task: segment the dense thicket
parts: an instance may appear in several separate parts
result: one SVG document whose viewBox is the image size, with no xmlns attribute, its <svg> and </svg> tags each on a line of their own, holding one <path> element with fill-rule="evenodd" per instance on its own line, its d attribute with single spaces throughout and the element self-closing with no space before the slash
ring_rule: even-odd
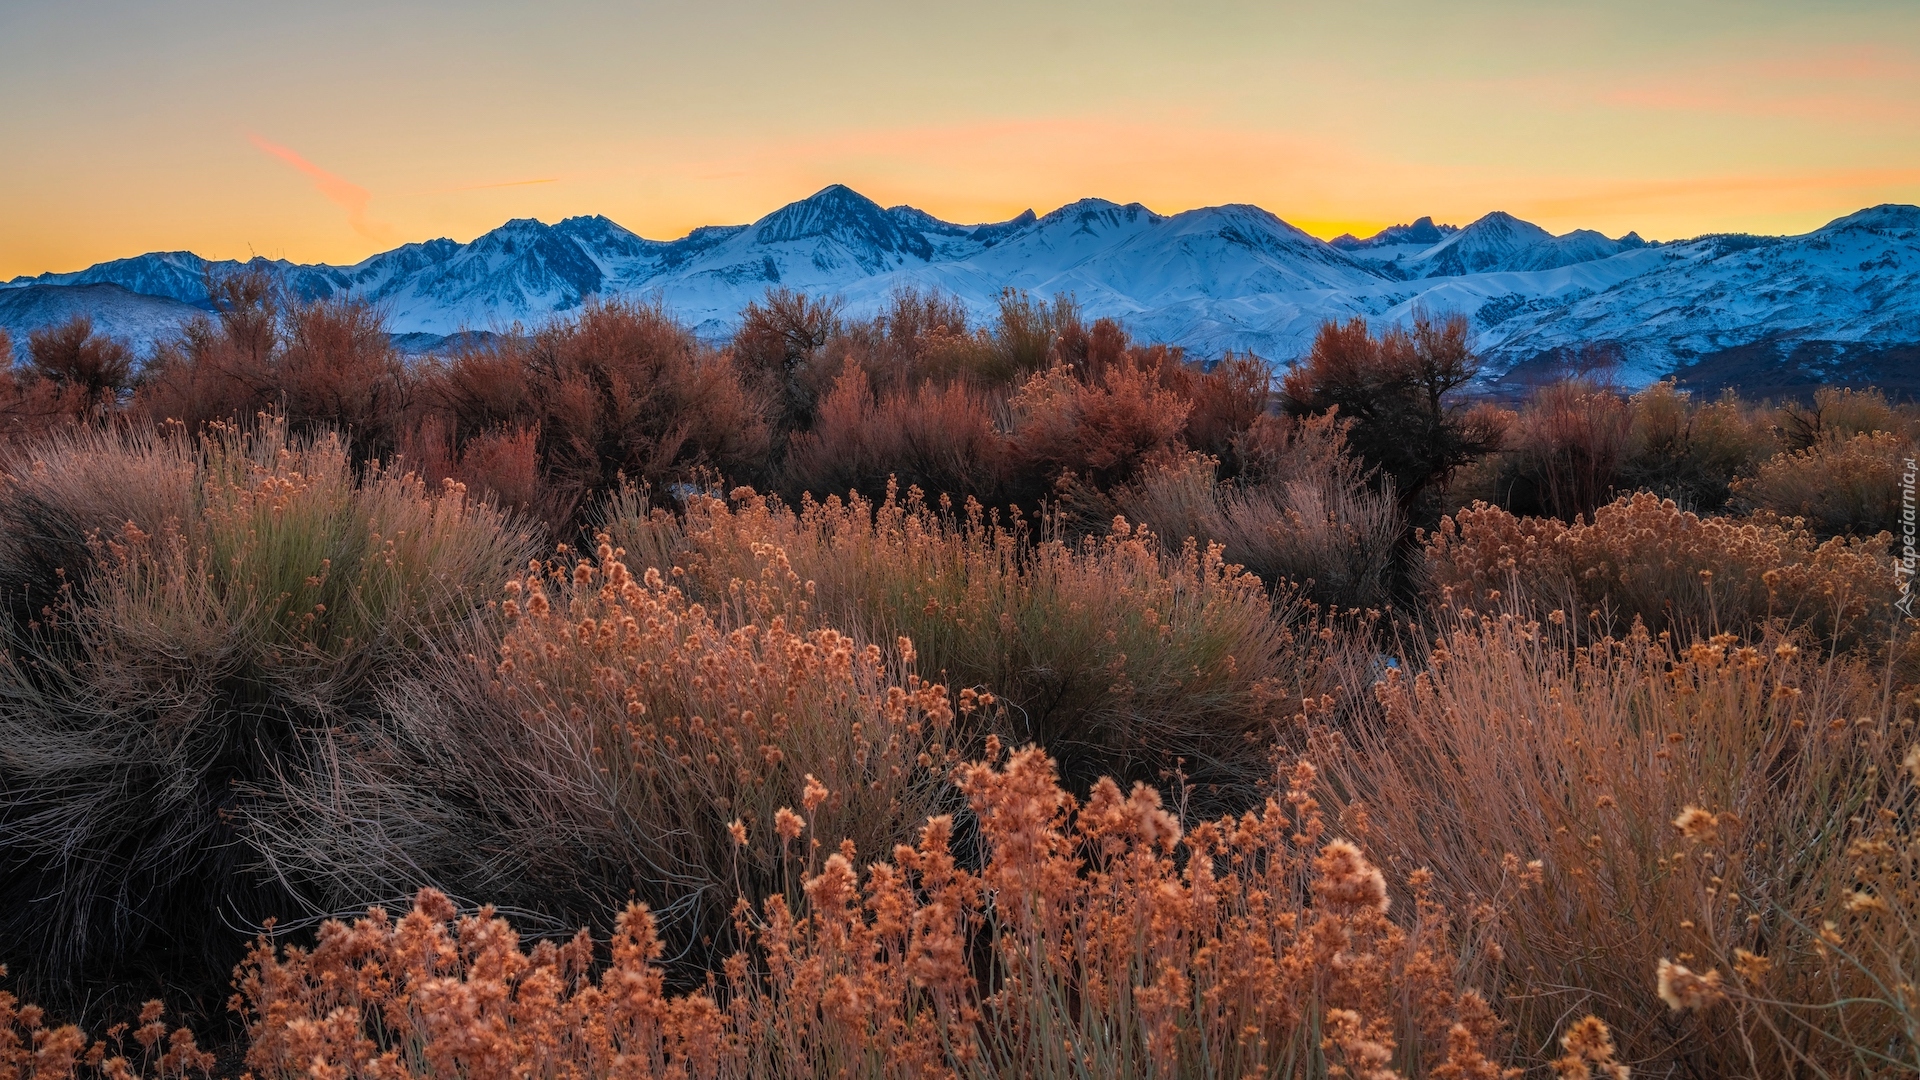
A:
<svg viewBox="0 0 1920 1080">
<path fill-rule="evenodd" d="M 1504 408 L 1477 398 L 1466 324 L 1329 325 L 1280 383 L 1252 356 L 1199 364 L 1056 300 L 1008 293 L 986 326 L 948 297 L 904 292 L 869 320 L 818 297 L 769 292 L 725 345 L 703 342 L 659 307 L 599 303 L 555 324 L 426 358 L 401 358 L 368 306 L 293 302 L 248 277 L 214 283 L 217 311 L 136 371 L 128 351 L 79 322 L 33 335 L 25 362 L 0 373 L 0 957 L 61 1007 L 149 988 L 209 1016 L 252 929 L 277 916 L 303 928 L 246 955 L 241 1000 L 255 1074 L 506 1076 L 534 1061 L 543 1075 L 1067 1074 L 1501 1077 L 1508 1066 L 1579 1075 L 1866 1075 L 1920 1066 L 1920 1013 L 1901 981 L 1920 956 L 1920 866 L 1911 859 L 1919 658 L 1893 558 L 1917 416 L 1874 392 L 1824 391 L 1808 403 L 1702 402 L 1665 383 L 1628 393 L 1588 370 Z M 84 1042 L 0 994 L 0 1079 L 85 1065 Z M 138 1028 L 146 1063 L 93 1059 L 106 1076 L 199 1063 L 152 1015 Z M 306 920 L 417 896 L 412 913 L 305 931 Z M 495 913 L 455 917 L 491 900 L 540 942 L 526 949 Z"/>
</svg>

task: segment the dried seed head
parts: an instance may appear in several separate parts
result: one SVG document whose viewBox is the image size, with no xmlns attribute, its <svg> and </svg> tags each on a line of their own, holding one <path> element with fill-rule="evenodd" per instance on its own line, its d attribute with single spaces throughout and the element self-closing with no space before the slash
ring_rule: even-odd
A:
<svg viewBox="0 0 1920 1080">
<path fill-rule="evenodd" d="M 791 842 L 799 837 L 804 827 L 803 819 L 789 808 L 781 807 L 775 812 L 775 831 L 784 842 Z"/>
<path fill-rule="evenodd" d="M 1703 1009 L 1725 999 L 1725 992 L 1721 989 L 1722 975 L 1716 970 L 1702 975 L 1662 957 L 1656 970 L 1658 996 L 1674 1011 Z"/>
<path fill-rule="evenodd" d="M 1710 842 L 1717 837 L 1717 824 L 1714 814 L 1695 805 L 1689 805 L 1671 823 L 1688 840 L 1696 843 Z"/>
<path fill-rule="evenodd" d="M 1366 859 L 1358 847 L 1345 840 L 1336 840 L 1325 845 L 1314 863 L 1319 874 L 1313 885 L 1314 893 L 1331 906 L 1351 910 L 1372 909 L 1384 914 L 1390 903 L 1383 874 Z"/>
</svg>

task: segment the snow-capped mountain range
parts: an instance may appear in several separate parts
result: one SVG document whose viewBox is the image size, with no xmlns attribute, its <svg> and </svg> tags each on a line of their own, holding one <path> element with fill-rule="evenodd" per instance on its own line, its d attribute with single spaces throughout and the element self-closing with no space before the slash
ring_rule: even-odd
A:
<svg viewBox="0 0 1920 1080">
<path fill-rule="evenodd" d="M 408 244 L 347 267 L 254 259 L 300 297 L 361 297 L 385 311 L 391 332 L 417 344 L 465 330 L 502 331 L 565 316 L 594 297 L 658 300 L 709 338 L 724 338 L 739 310 L 774 286 L 841 297 L 848 315 L 871 314 L 901 287 L 945 290 L 986 318 L 1004 288 L 1074 296 L 1087 315 L 1118 317 L 1138 337 L 1180 344 L 1203 356 L 1244 349 L 1284 362 L 1302 354 L 1322 321 L 1359 315 L 1381 324 L 1407 319 L 1416 308 L 1470 315 L 1480 349 L 1496 373 L 1561 349 L 1606 341 L 1625 353 L 1628 377 L 1649 380 L 1736 348 L 1869 350 L 1920 344 L 1920 207 L 1890 204 L 1860 211 L 1799 237 L 1719 235 L 1662 244 L 1582 230 L 1559 236 L 1499 211 L 1459 228 L 1422 219 L 1363 240 L 1347 235 L 1325 243 L 1256 206 L 1235 204 L 1160 216 L 1143 206 L 1091 199 L 993 224 L 959 226 L 908 206 L 886 208 L 837 184 L 748 225 L 702 227 L 672 242 L 645 239 L 600 216 L 569 218 L 553 225 L 518 218 L 466 244 L 444 239 Z M 147 348 L 208 308 L 206 279 L 243 266 L 171 251 L 0 284 L 0 321 L 22 345 L 27 331 L 86 310 L 104 330 Z"/>
</svg>

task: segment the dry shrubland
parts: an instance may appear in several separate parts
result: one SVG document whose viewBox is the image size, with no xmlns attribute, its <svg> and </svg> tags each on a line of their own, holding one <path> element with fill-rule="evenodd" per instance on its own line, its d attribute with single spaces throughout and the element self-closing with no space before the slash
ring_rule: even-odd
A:
<svg viewBox="0 0 1920 1080">
<path fill-rule="evenodd" d="M 1542 387 L 1509 410 L 1474 401 L 1466 324 L 1424 317 L 1405 330 L 1330 324 L 1282 383 L 1250 356 L 1201 365 L 1058 299 L 1008 293 L 984 322 L 951 297 L 905 291 L 864 320 L 829 299 L 776 290 L 746 310 L 730 342 L 704 342 L 660 308 L 610 303 L 423 359 L 395 353 L 373 308 L 287 297 L 250 276 L 213 283 L 217 310 L 145 364 L 80 322 L 34 335 L 0 386 L 0 956 L 55 1015 L 0 992 L 0 1075 L 416 1077 L 1178 1075 L 1366 1078 L 1873 1076 L 1920 1072 L 1914 837 L 1920 649 L 1898 600 L 1893 541 L 1916 415 L 1875 392 L 1824 391 L 1808 405 L 1698 400 L 1669 383 L 1630 393 L 1590 377 Z M 211 1039 L 218 1058 L 162 1016 L 168 1006 Z M 218 1009 L 238 963 L 229 1027 Z"/>
<path fill-rule="evenodd" d="M 1084 785 L 1104 773 L 1147 780 L 1179 762 L 1208 798 L 1261 772 L 1280 705 L 1326 688 L 1327 649 L 1310 610 L 1286 597 L 1272 598 L 1257 579 L 1191 540 L 1171 551 L 1146 529 L 1118 519 L 1105 535 L 1077 539 L 998 519 L 977 505 L 929 507 L 917 491 L 872 504 L 857 495 L 792 508 L 743 488 L 726 499 L 697 497 L 678 515 L 650 508 L 634 493 L 614 506 L 607 528 L 638 565 L 673 574 L 708 605 L 727 604 L 743 582 L 759 581 L 789 606 L 873 641 L 910 640 L 923 670 L 952 685 L 985 689 L 1002 699 L 1012 737 L 1048 746 L 1072 781 Z M 767 575 L 768 559 L 778 559 L 780 573 Z"/>
<path fill-rule="evenodd" d="M 333 1075 L 602 1075 L 717 1077 L 842 1076 L 1386 1076 L 1396 1068 L 1448 1076 L 1498 1078 L 1505 1031 L 1449 943 L 1449 919 L 1416 877 L 1413 915 L 1392 920 L 1385 878 L 1352 843 L 1332 838 L 1311 794 L 1315 773 L 1304 761 L 1286 772 L 1292 786 L 1249 814 L 1184 828 L 1151 787 L 1099 783 L 1082 802 L 1059 787 L 1045 754 L 1027 749 L 999 764 L 989 755 L 956 773 L 984 853 L 970 869 L 949 814 L 931 817 L 909 841 L 868 853 L 820 828 L 838 793 L 812 784 L 762 838 L 750 827 L 737 835 L 742 846 L 770 845 L 799 888 L 733 910 L 741 945 L 710 984 L 677 994 L 667 987 L 653 912 L 629 903 L 602 954 L 586 934 L 524 950 L 511 927 L 490 908 L 462 917 L 444 895 L 426 890 L 398 920 L 380 908 L 353 923 L 327 922 L 312 949 L 280 949 L 263 937 L 243 966 L 238 987 L 252 1038 L 247 1063 L 262 1076 L 322 1069 Z"/>
<path fill-rule="evenodd" d="M 0 896 L 7 953 L 29 952 L 33 978 L 67 989 L 125 970 L 161 970 L 184 981 L 231 965 L 231 918 L 254 918 L 286 898 L 239 830 L 247 782 L 262 780 L 304 755 L 308 739 L 367 710 L 383 679 L 412 665 L 427 642 L 468 618 L 528 550 L 528 532 L 453 487 L 432 491 L 416 477 L 375 470 L 356 478 L 338 438 L 296 439 L 277 419 L 252 431 L 74 432 L 0 459 L 0 552 L 10 612 L 0 632 Z"/>
<path fill-rule="evenodd" d="M 1912 747 L 1914 706 L 1894 699 L 1870 664 L 1802 648 L 1779 632 L 1692 642 L 1637 627 L 1623 638 L 1590 634 L 1557 610 L 1538 620 L 1509 613 L 1463 614 L 1418 654 L 1416 677 L 1387 676 L 1364 718 L 1318 736 L 1314 752 L 1344 795 L 1340 806 L 1356 837 L 1391 871 L 1429 870 L 1434 895 L 1458 905 L 1473 896 L 1490 905 L 1498 999 L 1523 1048 L 1544 1055 L 1568 1013 L 1594 1012 L 1613 1024 L 1625 1062 L 1662 1064 L 1682 1075 L 1799 1075 L 1803 1060 L 1844 1076 L 1850 1038 L 1877 1049 L 1902 1036 L 1884 1011 L 1855 1005 L 1822 1017 L 1815 1007 L 1873 992 L 1872 975 L 1837 963 L 1805 929 L 1840 915 L 1856 885 L 1851 846 L 1878 826 L 1872 812 L 1907 775 L 1900 764 Z M 1667 1009 L 1668 988 L 1651 976 L 1665 960 L 1731 979 L 1736 951 L 1762 957 L 1767 973 L 1748 1011 Z"/>
</svg>

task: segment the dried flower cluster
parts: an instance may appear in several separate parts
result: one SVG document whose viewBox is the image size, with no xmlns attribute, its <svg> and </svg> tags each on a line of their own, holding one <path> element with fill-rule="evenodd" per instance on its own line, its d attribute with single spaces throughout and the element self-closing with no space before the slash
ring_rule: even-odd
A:
<svg viewBox="0 0 1920 1080">
<path fill-rule="evenodd" d="M 1814 1049 L 1786 1002 L 1824 1002 L 1871 990 L 1868 982 L 1816 950 L 1802 926 L 1830 919 L 1847 928 L 1871 919 L 1887 889 L 1853 884 L 1848 852 L 1891 780 L 1909 778 L 1901 763 L 1912 738 L 1912 708 L 1888 701 L 1878 666 L 1815 652 L 1777 634 L 1748 645 L 1728 634 L 1687 645 L 1637 629 L 1624 638 L 1588 637 L 1569 619 L 1534 621 L 1467 616 L 1421 651 L 1420 672 L 1409 679 L 1391 671 L 1376 690 L 1376 709 L 1336 730 L 1314 715 L 1313 753 L 1336 781 L 1345 814 L 1365 822 L 1351 831 L 1393 874 L 1428 867 L 1435 896 L 1464 912 L 1484 903 L 1488 942 L 1497 948 L 1502 1007 L 1523 1045 L 1548 1046 L 1568 1009 L 1591 1010 L 1617 1024 L 1621 1063 L 1679 1063 L 1717 1076 L 1730 1067 L 1771 1070 L 1783 1055 L 1803 1055 L 1829 1070 L 1846 1052 L 1839 1041 Z M 1719 1008 L 1736 969 L 1766 974 L 1766 998 L 1740 1017 Z M 1853 1046 L 1884 1036 L 1861 1012 Z"/>
<path fill-rule="evenodd" d="M 1590 524 L 1516 516 L 1482 504 L 1443 519 L 1425 546 L 1429 581 L 1435 595 L 1475 610 L 1496 609 L 1522 594 L 1543 610 L 1555 608 L 1619 633 L 1638 617 L 1651 628 L 1691 636 L 1726 631 L 1751 634 L 1772 618 L 1807 628 L 1823 640 L 1850 647 L 1890 626 L 1892 569 L 1883 539 L 1818 541 L 1797 519 L 1700 517 L 1645 492 L 1600 507 Z"/>
<path fill-rule="evenodd" d="M 917 841 L 860 870 L 851 841 L 808 849 L 802 893 L 735 910 L 746 944 L 707 988 L 669 993 L 651 912 L 634 904 L 622 914 L 603 965 L 584 932 L 563 945 L 543 941 L 529 952 L 491 908 L 460 918 L 444 896 L 427 890 L 398 921 L 378 909 L 351 925 L 329 921 L 311 949 L 258 944 L 247 963 L 237 1000 L 251 1023 L 250 1067 L 261 1076 L 363 1077 L 676 1076 L 1346 1076 L 1376 1080 L 1414 1074 L 1470 1080 L 1503 1079 L 1501 1026 L 1481 995 L 1461 985 L 1461 964 L 1448 948 L 1450 920 L 1414 880 L 1415 912 L 1405 924 L 1389 919 L 1384 877 L 1352 843 L 1327 839 L 1305 762 L 1288 771 L 1289 790 L 1253 814 L 1206 823 L 1186 834 L 1152 789 L 1100 782 L 1083 805 L 1059 788 L 1047 757 L 1032 749 L 958 770 L 986 855 L 977 873 L 955 859 L 953 818 L 931 818 Z M 804 800 L 807 834 L 837 794 L 811 782 Z"/>
<path fill-rule="evenodd" d="M 632 574 L 621 551 L 602 541 L 592 559 L 561 555 L 530 564 L 508 582 L 498 608 L 504 629 L 476 631 L 470 654 L 449 654 L 391 691 L 389 717 L 281 792 L 298 810 L 269 848 L 282 875 L 325 888 L 324 903 L 337 906 L 430 881 L 578 926 L 635 895 L 652 905 L 679 958 L 719 948 L 735 898 L 797 890 L 782 853 L 799 831 L 789 808 L 814 789 L 833 792 L 805 809 L 818 830 L 882 852 L 956 797 L 943 778 L 994 701 L 970 689 L 957 697 L 914 674 L 915 645 L 903 636 L 884 647 L 818 626 L 788 597 L 806 594 L 779 548 L 761 548 L 756 575 L 734 583 L 712 607 L 694 601 L 657 569 Z"/>
<path fill-rule="evenodd" d="M 215 1064 L 213 1056 L 199 1048 L 193 1032 L 182 1026 L 170 1030 L 161 1018 L 166 1014 L 162 1001 L 147 1001 L 139 1014 L 138 1027 L 120 1023 L 109 1030 L 104 1038 L 90 1041 L 76 1025 L 48 1026 L 43 1009 L 31 1004 L 21 1004 L 13 994 L 0 989 L 0 1080 L 70 1080 L 81 1076 L 103 1080 L 180 1080 L 192 1076 L 207 1076 Z M 6 968 L 0 965 L 0 977 L 6 976 Z"/>
<path fill-rule="evenodd" d="M 915 491 L 874 505 L 857 496 L 787 508 L 748 489 L 736 489 L 729 500 L 696 498 L 681 519 L 652 510 L 630 495 L 608 528 L 635 567 L 684 568 L 689 589 L 710 605 L 727 597 L 735 579 L 758 580 L 763 551 L 778 548 L 793 572 L 768 582 L 786 608 L 881 641 L 903 633 L 913 641 L 921 668 L 956 684 L 989 687 L 1007 704 L 1014 733 L 1053 749 L 1072 784 L 1082 787 L 1104 773 L 1147 779 L 1182 757 L 1195 784 L 1237 785 L 1251 794 L 1262 776 L 1279 702 L 1325 691 L 1331 642 L 1317 634 L 1308 611 L 1289 597 L 1271 598 L 1256 577 L 1227 562 L 1220 548 L 1189 543 L 1169 554 L 1151 532 L 1120 519 L 1100 535 L 1077 542 L 1001 524 L 972 502 L 956 511 L 928 506 Z"/>
</svg>

